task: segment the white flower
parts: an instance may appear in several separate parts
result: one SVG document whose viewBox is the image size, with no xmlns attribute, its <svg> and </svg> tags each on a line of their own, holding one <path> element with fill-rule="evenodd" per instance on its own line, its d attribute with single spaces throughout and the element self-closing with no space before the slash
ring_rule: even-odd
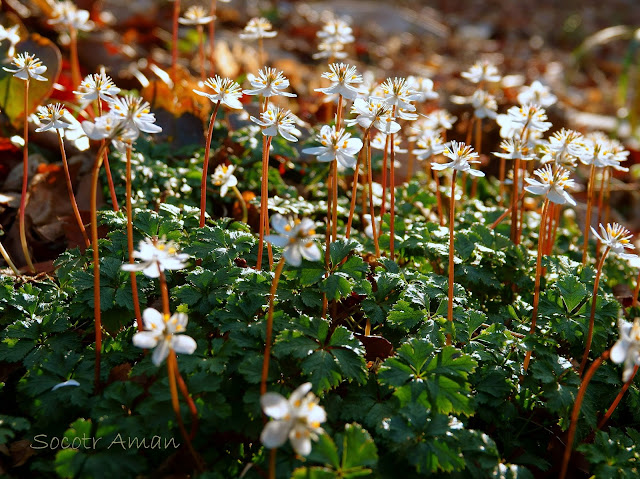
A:
<svg viewBox="0 0 640 479">
<path fill-rule="evenodd" d="M 42 126 L 36 129 L 36 132 L 41 132 L 53 129 L 64 129 L 70 126 L 69 122 L 63 120 L 67 112 L 62 104 L 51 104 L 44 106 L 38 106 L 37 115 L 42 125 Z"/>
<path fill-rule="evenodd" d="M 326 411 L 319 405 L 317 397 L 311 391 L 312 383 L 305 383 L 297 388 L 288 399 L 277 393 L 270 392 L 263 394 L 260 400 L 263 412 L 274 420 L 267 423 L 262 432 L 260 438 L 263 445 L 270 449 L 277 448 L 283 445 L 288 438 L 296 453 L 302 456 L 307 456 L 311 451 L 311 440 L 317 440 L 318 434 L 322 434 L 323 430 L 320 425 L 326 421 Z"/>
<path fill-rule="evenodd" d="M 276 36 L 278 32 L 272 31 L 272 24 L 265 18 L 251 18 L 245 27 L 242 33 L 239 34 L 239 37 L 243 39 L 255 40 L 261 38 L 271 38 Z"/>
<path fill-rule="evenodd" d="M 347 57 L 347 53 L 343 51 L 344 49 L 344 43 L 338 42 L 322 41 L 318 46 L 319 52 L 312 55 L 312 59 L 330 58 L 339 59 L 343 59 Z"/>
<path fill-rule="evenodd" d="M 128 95 L 125 97 L 117 97 L 112 100 L 110 113 L 119 121 L 123 123 L 123 128 L 128 129 L 136 130 L 148 133 L 158 133 L 162 131 L 161 127 L 155 125 L 155 117 L 153 113 L 150 113 L 150 104 L 139 97 Z"/>
<path fill-rule="evenodd" d="M 610 357 L 612 362 L 617 364 L 624 363 L 622 381 L 626 382 L 630 379 L 636 365 L 640 365 L 640 318 L 636 318 L 632 324 L 619 318 L 618 325 L 620 337 L 612 347 Z"/>
<path fill-rule="evenodd" d="M 54 2 L 53 6 L 52 17 L 48 22 L 49 24 L 56 25 L 60 25 L 71 30 L 71 29 L 79 31 L 91 31 L 94 27 L 94 23 L 89 19 L 90 15 L 89 11 L 80 9 L 71 1 L 66 0 L 59 2 Z"/>
<path fill-rule="evenodd" d="M 424 132 L 416 141 L 416 147 L 413 151 L 419 161 L 441 153 L 446 149 L 442 138 L 440 134 L 433 131 L 428 132 Z"/>
<path fill-rule="evenodd" d="M 554 172 L 549 164 L 544 167 L 536 170 L 533 173 L 541 180 L 539 181 L 528 177 L 525 181 L 529 184 L 525 188 L 527 192 L 537 195 L 546 195 L 549 200 L 554 203 L 561 204 L 568 203 L 573 206 L 577 204 L 565 189 L 566 188 L 572 189 L 575 185 L 575 181 L 569 178 L 570 174 L 566 169 L 560 167 Z"/>
<path fill-rule="evenodd" d="M 285 110 L 271 104 L 269 104 L 267 110 L 260 114 L 260 119 L 254 117 L 250 117 L 253 122 L 263 127 L 262 133 L 266 136 L 276 136 L 279 134 L 288 141 L 297 142 L 298 137 L 301 133 L 295 126 L 297 118 L 288 110 Z"/>
<path fill-rule="evenodd" d="M 587 136 L 581 144 L 576 147 L 574 151 L 581 163 L 588 165 L 594 165 L 599 168 L 611 166 L 614 155 L 610 148 L 611 146 L 609 139 L 606 135 L 595 132 Z"/>
<path fill-rule="evenodd" d="M 625 249 L 635 249 L 634 245 L 630 242 L 632 236 L 631 232 L 624 227 L 617 223 L 609 223 L 605 228 L 601 223 L 599 226 L 601 234 L 600 236 L 595 229 L 591 227 L 592 232 L 600 241 L 603 244 L 620 257 L 627 260 L 635 258 L 636 254 L 625 253 Z"/>
<path fill-rule="evenodd" d="M 534 155 L 530 154 L 527 146 L 523 144 L 523 142 L 516 138 L 509 138 L 502 141 L 500 145 L 501 149 L 505 152 L 494 152 L 495 155 L 501 158 L 513 160 L 518 159 L 526 161 L 535 159 Z"/>
<path fill-rule="evenodd" d="M 190 257 L 187 254 L 179 253 L 172 242 L 156 241 L 147 238 L 139 243 L 139 250 L 133 253 L 134 258 L 142 260 L 142 263 L 126 264 L 121 265 L 122 270 L 131 272 L 142 271 L 143 274 L 151 278 L 158 278 L 160 275 L 160 271 L 169 270 L 178 270 L 186 267 L 186 260 Z"/>
<path fill-rule="evenodd" d="M 433 90 L 434 83 L 431 79 L 423 77 L 417 76 L 410 76 L 407 78 L 407 82 L 410 88 L 418 94 L 418 98 L 416 98 L 416 101 L 422 103 L 428 100 L 433 100 L 438 98 L 439 94 Z"/>
<path fill-rule="evenodd" d="M 307 218 L 291 221 L 279 214 L 275 214 L 271 219 L 271 225 L 278 235 L 266 235 L 265 240 L 276 246 L 284 248 L 283 253 L 286 262 L 293 266 L 300 266 L 303 257 L 309 261 L 319 261 L 321 258 L 321 252 L 317 245 L 311 238 L 315 233 L 315 225 L 313 221 Z"/>
<path fill-rule="evenodd" d="M 369 129 L 372 125 L 381 132 L 385 134 L 397 133 L 400 129 L 400 125 L 396 122 L 392 116 L 392 108 L 375 98 L 371 98 L 367 101 L 360 98 L 356 98 L 352 107 L 352 113 L 358 114 L 355 120 L 346 120 L 346 124 L 351 126 L 357 123 L 364 129 Z"/>
<path fill-rule="evenodd" d="M 387 146 L 387 153 L 390 153 L 391 149 L 391 141 L 387 142 L 387 136 L 383 133 L 379 132 L 372 138 L 370 143 L 372 148 L 379 150 L 384 150 L 386 144 Z M 407 153 L 408 150 L 401 148 L 402 138 L 399 134 L 395 134 L 393 144 L 395 153 Z M 395 167 L 399 166 L 397 163 Z"/>
<path fill-rule="evenodd" d="M 497 114 L 496 112 L 498 107 L 494 96 L 483 90 L 476 90 L 470 99 L 470 103 L 474 109 L 474 115 L 478 118 L 496 118 Z"/>
<path fill-rule="evenodd" d="M 207 15 L 207 11 L 203 7 L 199 5 L 195 5 L 188 8 L 183 17 L 178 18 L 179 23 L 185 25 L 204 25 L 209 24 L 216 17 Z"/>
<path fill-rule="evenodd" d="M 78 91 L 72 92 L 82 100 L 90 102 L 100 98 L 100 99 L 108 102 L 112 101 L 114 96 L 118 94 L 121 90 L 113 83 L 112 79 L 103 72 L 99 73 L 91 74 L 85 77 L 78 87 Z"/>
<path fill-rule="evenodd" d="M 155 348 L 151 358 L 154 365 L 159 366 L 167 357 L 172 350 L 179 354 L 192 354 L 195 350 L 197 346 L 196 341 L 188 335 L 182 334 L 186 329 L 188 321 L 187 313 L 175 313 L 169 318 L 163 318 L 163 314 L 152 308 L 146 308 L 143 313 L 143 319 L 145 330 L 134 334 L 133 339 L 133 344 L 137 347 L 148 349 Z"/>
<path fill-rule="evenodd" d="M 336 160 L 343 166 L 350 169 L 356 165 L 356 160 L 355 156 L 361 149 L 363 145 L 362 141 L 357 138 L 351 138 L 350 133 L 347 133 L 342 129 L 336 131 L 335 126 L 324 125 L 321 130 L 317 138 L 323 146 L 303 149 L 303 153 L 318 156 L 317 160 L 323 162 L 328 162 Z"/>
<path fill-rule="evenodd" d="M 363 81 L 362 76 L 357 73 L 355 66 L 342 63 L 333 63 L 329 65 L 330 71 L 322 74 L 322 77 L 332 81 L 332 86 L 325 88 L 314 89 L 327 95 L 341 95 L 347 99 L 354 100 L 360 92 L 357 88 L 355 88 L 350 84 L 361 84 Z"/>
<path fill-rule="evenodd" d="M 95 119 L 95 122 L 87 121 L 82 122 L 81 126 L 86 135 L 92 140 L 112 139 L 115 140 L 135 140 L 139 134 L 137 129 L 127 128 L 123 123 L 121 119 L 110 113 L 107 113 Z"/>
<path fill-rule="evenodd" d="M 20 37 L 18 33 L 19 27 L 18 23 L 7 29 L 0 25 L 0 42 L 8 40 L 10 45 L 7 53 L 7 57 L 12 58 L 15 54 L 15 47 L 20 41 Z"/>
<path fill-rule="evenodd" d="M 461 76 L 473 83 L 487 82 L 492 83 L 499 82 L 501 78 L 495 65 L 488 61 L 484 60 L 475 63 L 470 67 L 468 71 L 462 72 Z"/>
<path fill-rule="evenodd" d="M 267 97 L 281 95 L 291 97 L 296 97 L 297 95 L 289 92 L 281 91 L 289 86 L 289 80 L 285 77 L 281 71 L 278 71 L 274 68 L 266 67 L 260 70 L 257 77 L 252 74 L 248 74 L 247 77 L 253 89 L 243 91 L 244 94 L 251 95 L 261 95 L 266 98 Z"/>
<path fill-rule="evenodd" d="M 559 165 L 568 165 L 575 166 L 578 154 L 583 141 L 583 135 L 573 130 L 563 129 L 556 132 L 550 136 L 548 142 L 542 145 L 542 149 L 544 153 L 541 161 L 544 163 L 552 161 Z"/>
<path fill-rule="evenodd" d="M 425 122 L 427 126 L 434 130 L 442 129 L 446 130 L 450 130 L 457 119 L 457 117 L 453 116 L 446 110 L 442 109 L 438 109 L 429 113 Z"/>
<path fill-rule="evenodd" d="M 518 102 L 522 105 L 531 104 L 537 104 L 546 109 L 556 103 L 557 97 L 551 93 L 550 89 L 537 80 L 529 86 L 525 86 L 518 95 L 517 98 Z"/>
<path fill-rule="evenodd" d="M 208 93 L 194 89 L 193 92 L 201 96 L 205 96 L 215 103 L 219 102 L 233 109 L 243 109 L 242 103 L 238 100 L 242 97 L 242 91 L 240 85 L 228 78 L 223 78 L 217 75 L 213 78 L 208 78 L 204 84 L 211 89 L 214 93 Z"/>
<path fill-rule="evenodd" d="M 432 163 L 431 166 L 433 170 L 443 170 L 447 168 L 452 168 L 458 171 L 466 172 L 473 176 L 477 176 L 481 177 L 485 176 L 483 172 L 471 168 L 471 163 L 479 163 L 479 161 L 474 159 L 479 157 L 478 153 L 474 151 L 472 147 L 456 141 L 452 141 L 445 146 L 444 155 L 452 160 L 451 162 L 440 164 L 442 163 Z"/>
<path fill-rule="evenodd" d="M 344 20 L 338 19 L 333 19 L 327 22 L 326 22 L 322 29 L 317 32 L 317 37 L 322 39 L 325 41 L 346 44 L 350 43 L 354 41 L 354 37 L 352 34 L 352 28 Z"/>
<path fill-rule="evenodd" d="M 531 131 L 545 132 L 553 125 L 547 121 L 547 116 L 545 110 L 537 105 L 528 104 L 524 106 L 513 106 L 507 111 L 508 119 L 521 130 L 528 129 Z"/>
<path fill-rule="evenodd" d="M 214 171 L 212 183 L 216 186 L 221 186 L 221 196 L 225 196 L 229 188 L 233 187 L 237 185 L 237 178 L 233 174 L 235 167 L 234 165 L 218 165 Z"/>
<path fill-rule="evenodd" d="M 382 95 L 383 101 L 390 106 L 396 106 L 397 108 L 409 111 L 415 111 L 415 107 L 411 102 L 421 98 L 418 93 L 411 89 L 406 79 L 396 77 L 392 79 L 390 77 L 383 83 L 379 87 Z"/>
<path fill-rule="evenodd" d="M 41 81 L 47 81 L 47 79 L 41 75 L 47 70 L 47 67 L 43 65 L 40 59 L 31 54 L 25 52 L 20 54 L 15 55 L 12 59 L 12 65 L 18 69 L 11 69 L 6 67 L 2 67 L 5 71 L 13 73 L 14 77 L 24 80 L 28 80 L 31 78 Z"/>
</svg>

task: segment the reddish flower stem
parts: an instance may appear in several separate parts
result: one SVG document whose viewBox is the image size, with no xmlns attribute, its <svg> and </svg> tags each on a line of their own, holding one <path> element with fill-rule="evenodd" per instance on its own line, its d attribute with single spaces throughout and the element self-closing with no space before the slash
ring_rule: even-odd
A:
<svg viewBox="0 0 640 479">
<path fill-rule="evenodd" d="M 372 182 L 372 166 L 371 155 L 370 132 L 365 135 L 365 143 L 364 148 L 366 148 L 367 177 L 369 193 L 369 202 L 370 216 L 372 227 L 372 234 L 374 243 L 376 259 L 380 257 L 380 252 L 376 222 L 373 198 Z"/>
<path fill-rule="evenodd" d="M 25 81 L 24 117 L 24 123 L 23 136 L 24 140 L 23 155 L 23 172 L 21 196 L 19 215 L 19 235 L 23 253 L 28 269 L 31 273 L 35 273 L 36 271 L 32 262 L 27 243 L 26 236 L 25 214 L 28 183 L 28 120 L 29 104 L 28 99 L 30 81 L 28 77 Z"/>
<path fill-rule="evenodd" d="M 457 170 L 454 169 L 452 175 L 449 220 L 449 254 L 448 277 L 448 321 L 453 323 L 453 306 L 454 284 L 454 228 L 455 206 L 455 189 Z M 446 339 L 446 345 L 451 345 L 451 334 L 447 332 Z"/>
<path fill-rule="evenodd" d="M 542 273 L 542 258 L 545 247 L 546 221 L 549 210 L 549 200 L 546 196 L 544 202 L 542 209 L 540 223 L 540 228 L 538 238 L 538 242 L 536 266 L 533 307 L 530 330 L 529 334 L 531 335 L 535 334 L 540 294 L 540 285 Z M 528 350 L 526 353 L 523 365 L 523 368 L 526 373 L 531 357 L 532 351 Z"/>
<path fill-rule="evenodd" d="M 72 77 L 73 89 L 77 88 L 81 82 L 81 78 L 77 44 L 77 32 L 75 28 L 71 27 L 69 32 L 70 36 L 70 44 L 69 42 L 70 50 L 71 75 Z"/>
<path fill-rule="evenodd" d="M 381 177 L 382 187 L 382 200 L 380 214 L 380 220 L 382 225 L 384 215 L 386 212 L 386 195 L 387 179 L 388 157 L 388 152 L 390 137 L 391 136 L 387 135 L 385 141 L 383 156 L 382 179 Z"/>
<path fill-rule="evenodd" d="M 269 151 L 272 137 L 268 136 L 263 136 L 263 143 L 262 174 L 261 195 L 260 218 L 259 240 L 257 262 L 256 270 L 260 271 L 262 266 L 262 259 L 263 255 L 265 230 L 268 226 L 268 183 Z"/>
<path fill-rule="evenodd" d="M 594 361 L 585 375 L 581 383 L 581 385 L 577 394 L 571 416 L 570 425 L 561 468 L 559 479 L 565 479 L 567 472 L 572 450 L 578 420 L 581 406 L 586 392 L 587 387 L 593 376 L 604 360 L 608 359 L 610 354 L 610 350 L 606 350 L 599 358 Z"/>
<path fill-rule="evenodd" d="M 178 51 L 177 47 L 178 41 L 178 36 L 180 9 L 180 0 L 174 0 L 174 5 L 172 23 L 172 43 L 171 66 L 171 76 L 174 83 L 174 87 L 177 80 L 177 67 Z"/>
<path fill-rule="evenodd" d="M 105 147 L 104 148 L 104 156 L 103 161 L 107 177 L 108 186 L 112 203 L 113 210 L 118 213 L 119 207 L 116 194 L 112 175 L 111 173 L 108 155 L 108 149 L 105 145 L 106 141 L 102 140 L 101 144 L 101 148 Z M 98 108 L 98 115 L 102 117 L 102 102 L 99 96 L 97 100 Z"/>
<path fill-rule="evenodd" d="M 273 329 L 273 308 L 274 300 L 280 278 L 285 262 L 284 256 L 282 257 L 276 267 L 274 279 L 271 285 L 268 307 L 268 312 L 266 328 L 265 348 L 260 387 L 261 396 L 267 392 L 267 388 L 266 384 L 268 376 L 270 358 L 271 344 L 271 340 Z"/>
<path fill-rule="evenodd" d="M 588 332 L 585 347 L 585 349 L 579 370 L 579 374 L 581 377 L 587 362 L 589 354 L 593 335 L 594 323 L 597 299 L 597 295 L 599 284 L 604 262 L 610 250 L 610 247 L 606 247 L 598 263 L 596 276 L 594 282 L 594 286 L 592 296 L 592 302 L 591 309 Z"/>
<path fill-rule="evenodd" d="M 389 177 L 390 185 L 390 259 L 394 261 L 395 239 L 395 143 L 395 134 L 391 134 L 390 137 L 391 148 L 390 155 L 390 179 Z M 394 115 L 395 113 L 395 106 L 394 108 Z"/>
<path fill-rule="evenodd" d="M 584 235 L 584 239 L 582 261 L 582 266 L 586 265 L 588 249 L 588 244 L 591 221 L 592 206 L 593 200 L 593 194 L 595 179 L 595 164 L 592 164 L 591 166 L 588 189 L 587 207 L 585 223 Z"/>
<path fill-rule="evenodd" d="M 521 159 L 517 158 L 514 163 L 513 176 L 513 190 L 511 200 L 511 229 L 510 234 L 512 242 L 517 244 L 518 222 L 518 214 L 519 192 L 519 180 L 520 164 L 520 160 Z"/>
<path fill-rule="evenodd" d="M 346 238 L 349 239 L 354 214 L 357 197 L 357 190 L 359 173 L 362 157 L 364 152 L 364 148 L 359 151 L 356 165 L 354 170 L 354 174 L 352 182 L 352 195 L 350 208 L 349 215 L 346 228 Z M 368 136 L 369 128 L 365 132 L 365 136 Z"/>
<path fill-rule="evenodd" d="M 76 221 L 84 239 L 87 248 L 91 245 L 79 211 L 73 190 L 73 187 L 68 166 L 65 149 L 60 130 L 56 130 L 59 142 L 66 182 L 70 200 Z"/>
<path fill-rule="evenodd" d="M 199 45 L 200 67 L 200 79 L 203 84 L 206 78 L 206 67 L 205 46 L 204 33 L 204 29 L 203 25 L 197 25 L 197 31 L 199 39 Z"/>
<path fill-rule="evenodd" d="M 598 424 L 596 430 L 602 429 L 609 419 L 615 410 L 634 379 L 639 368 L 636 364 L 630 377 L 623 385 L 620 390 L 618 394 L 611 405 L 606 412 L 605 415 Z"/>
<path fill-rule="evenodd" d="M 126 202 L 125 206 L 127 215 L 127 234 L 128 256 L 129 264 L 134 264 L 134 250 L 133 237 L 132 214 L 132 179 L 131 162 L 132 146 L 130 140 L 127 145 L 126 154 Z M 136 272 L 131 270 L 130 275 L 132 294 L 132 298 L 138 331 L 144 330 L 138 294 Z"/>
<path fill-rule="evenodd" d="M 207 136 L 205 147 L 205 155 L 203 165 L 203 169 L 201 181 L 201 190 L 200 213 L 200 221 L 199 225 L 201 229 L 205 224 L 206 202 L 206 192 L 208 176 L 208 169 L 210 154 L 211 143 L 215 121 L 221 102 L 218 101 L 211 116 Z"/>
<path fill-rule="evenodd" d="M 103 147 L 101 147 L 96 157 L 93 167 L 90 200 L 91 228 L 92 251 L 94 276 L 94 317 L 95 339 L 95 358 L 94 383 L 97 391 L 100 387 L 100 374 L 101 352 L 102 339 L 101 318 L 100 291 L 100 270 L 98 240 L 97 211 L 97 194 L 99 173 L 102 160 L 102 151 Z"/>
</svg>

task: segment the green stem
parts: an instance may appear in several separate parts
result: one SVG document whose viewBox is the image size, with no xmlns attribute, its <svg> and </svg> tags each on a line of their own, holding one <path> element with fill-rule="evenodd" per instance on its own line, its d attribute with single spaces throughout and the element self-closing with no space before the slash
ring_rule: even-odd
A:
<svg viewBox="0 0 640 479">
<path fill-rule="evenodd" d="M 0 242 L 0 254 L 16 276 L 20 276 L 20 272 L 12 261 L 9 255 L 2 244 Z"/>
</svg>

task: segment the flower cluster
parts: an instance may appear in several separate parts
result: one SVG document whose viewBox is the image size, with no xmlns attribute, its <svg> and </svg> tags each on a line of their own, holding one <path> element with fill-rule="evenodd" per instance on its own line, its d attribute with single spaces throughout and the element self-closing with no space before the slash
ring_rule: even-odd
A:
<svg viewBox="0 0 640 479">
<path fill-rule="evenodd" d="M 261 433 L 260 440 L 265 447 L 272 449 L 282 446 L 288 438 L 297 455 L 306 456 L 311 452 L 311 440 L 317 440 L 319 434 L 324 433 L 320 425 L 326 421 L 326 412 L 319 404 L 317 397 L 311 391 L 312 383 L 304 383 L 295 390 L 288 399 L 277 393 L 269 392 L 263 394 L 260 400 L 264 414 L 270 417 L 272 421 L 268 422 Z"/>
<path fill-rule="evenodd" d="M 278 213 L 271 218 L 271 224 L 278 235 L 266 235 L 265 238 L 268 242 L 276 246 L 284 248 L 283 256 L 289 265 L 296 266 L 300 266 L 303 258 L 309 261 L 318 261 L 321 257 L 321 252 L 317 245 L 312 239 L 315 234 L 315 225 L 313 221 L 307 218 L 303 219 L 289 220 Z"/>
</svg>

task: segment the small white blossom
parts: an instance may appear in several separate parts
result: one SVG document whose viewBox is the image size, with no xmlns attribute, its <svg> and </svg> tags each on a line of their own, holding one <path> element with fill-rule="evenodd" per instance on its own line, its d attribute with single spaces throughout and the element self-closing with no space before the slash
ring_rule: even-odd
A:
<svg viewBox="0 0 640 479">
<path fill-rule="evenodd" d="M 361 84 L 363 81 L 362 76 L 357 73 L 355 66 L 342 63 L 333 63 L 329 65 L 330 71 L 322 74 L 322 77 L 332 81 L 331 87 L 315 89 L 315 91 L 321 92 L 327 95 L 341 95 L 347 99 L 354 100 L 361 91 L 350 85 L 355 84 Z"/>
<path fill-rule="evenodd" d="M 635 249 L 634 245 L 631 242 L 632 235 L 631 232 L 621 225 L 617 223 L 609 223 L 605 228 L 601 223 L 599 227 L 601 235 L 592 226 L 591 229 L 592 233 L 607 247 L 615 254 L 626 260 L 635 258 L 637 255 L 628 253 L 624 253 L 626 249 Z"/>
<path fill-rule="evenodd" d="M 296 142 L 299 139 L 296 137 L 302 134 L 295 126 L 297 118 L 288 110 L 282 109 L 269 103 L 267 110 L 260 114 L 260 118 L 250 117 L 253 122 L 261 126 L 263 135 L 268 136 L 276 136 L 279 134 L 288 141 Z"/>
<path fill-rule="evenodd" d="M 445 149 L 445 145 L 441 136 L 438 132 L 430 131 L 422 134 L 416 141 L 416 146 L 413 151 L 413 152 L 418 160 L 423 160 L 442 153 Z"/>
<path fill-rule="evenodd" d="M 155 125 L 155 115 L 150 112 L 150 104 L 141 98 L 129 95 L 125 97 L 117 97 L 112 100 L 110 113 L 119 121 L 123 123 L 123 128 L 135 130 L 147 133 L 158 133 L 162 131 L 161 127 Z"/>
<path fill-rule="evenodd" d="M 516 138 L 509 138 L 502 141 L 500 146 L 503 152 L 494 152 L 495 155 L 501 158 L 513 160 L 518 159 L 526 161 L 535 159 L 534 155 L 530 153 L 528 147 L 520 140 Z"/>
<path fill-rule="evenodd" d="M 289 80 L 284 76 L 283 72 L 278 71 L 274 68 L 266 67 L 260 70 L 257 77 L 252 74 L 248 74 L 247 78 L 254 89 L 244 90 L 243 93 L 249 95 L 261 95 L 266 98 L 268 97 L 280 95 L 291 97 L 295 97 L 298 95 L 283 91 L 283 90 L 289 86 Z"/>
<path fill-rule="evenodd" d="M 188 8 L 183 17 L 178 18 L 179 23 L 185 25 L 204 25 L 208 24 L 214 20 L 216 16 L 207 15 L 208 12 L 200 5 L 196 5 Z"/>
<path fill-rule="evenodd" d="M 291 221 L 279 214 L 275 214 L 271 219 L 271 225 L 278 235 L 266 235 L 265 240 L 276 246 L 284 248 L 283 253 L 286 262 L 293 266 L 299 267 L 303 258 L 309 261 L 319 261 L 321 258 L 321 252 L 317 245 L 311 238 L 315 233 L 315 225 L 313 221 L 307 218 Z"/>
<path fill-rule="evenodd" d="M 368 129 L 373 126 L 381 132 L 385 134 L 397 133 L 400 129 L 400 125 L 396 122 L 392 116 L 392 108 L 375 98 L 371 98 L 367 101 L 360 98 L 356 98 L 352 107 L 352 113 L 358 114 L 356 119 L 344 121 L 349 126 L 357 124 L 363 128 Z"/>
<path fill-rule="evenodd" d="M 236 186 L 238 182 L 236 178 L 233 173 L 235 169 L 235 165 L 218 165 L 214 171 L 213 176 L 212 183 L 216 186 L 220 186 L 221 190 L 221 196 L 226 196 L 228 189 Z"/>
<path fill-rule="evenodd" d="M 260 437 L 262 444 L 269 449 L 281 447 L 288 438 L 296 453 L 302 456 L 307 456 L 311 451 L 311 440 L 315 441 L 323 431 L 321 424 L 326 421 L 326 413 L 320 405 L 316 396 L 311 391 L 312 383 L 305 383 L 296 389 L 288 399 L 277 393 L 268 392 L 263 395 L 260 400 L 263 412 L 273 419 L 264 428 Z"/>
<path fill-rule="evenodd" d="M 16 45 L 20 42 L 20 37 L 18 33 L 19 27 L 18 23 L 7 29 L 3 26 L 0 25 L 0 42 L 7 40 L 9 41 L 9 48 L 7 52 L 7 57 L 12 58 L 15 54 L 15 49 Z"/>
<path fill-rule="evenodd" d="M 494 96 L 483 90 L 476 90 L 469 101 L 474 109 L 474 115 L 478 118 L 489 118 L 493 119 L 496 118 L 498 105 Z"/>
<path fill-rule="evenodd" d="M 121 90 L 113 83 L 112 79 L 103 72 L 99 73 L 91 74 L 85 77 L 78 87 L 78 91 L 72 92 L 83 101 L 90 102 L 99 99 L 109 102 L 112 101 L 114 96 L 118 94 Z"/>
<path fill-rule="evenodd" d="M 139 243 L 139 250 L 133 253 L 133 257 L 141 260 L 143 262 L 131 264 L 127 263 L 121 266 L 121 270 L 132 272 L 142 271 L 143 274 L 151 278 L 158 278 L 161 271 L 168 270 L 177 270 L 187 267 L 186 262 L 190 255 L 179 253 L 173 242 L 156 241 L 147 238 Z"/>
<path fill-rule="evenodd" d="M 598 168 L 602 168 L 614 165 L 613 160 L 614 156 L 609 138 L 603 133 L 597 132 L 593 132 L 585 137 L 583 141 L 575 148 L 575 152 L 580 162 L 586 165 L 594 165 Z"/>
<path fill-rule="evenodd" d="M 433 100 L 438 98 L 439 94 L 433 90 L 434 83 L 431 79 L 423 77 L 417 76 L 410 76 L 406 79 L 410 89 L 411 89 L 417 93 L 418 97 L 415 101 L 422 103 L 428 100 Z"/>
<path fill-rule="evenodd" d="M 355 156 L 361 149 L 363 145 L 362 141 L 357 138 L 351 138 L 350 133 L 347 133 L 342 129 L 336 131 L 335 126 L 324 125 L 317 137 L 323 146 L 303 149 L 302 152 L 306 154 L 316 155 L 318 161 L 325 162 L 336 160 L 343 166 L 347 168 L 353 168 L 357 162 Z"/>
<path fill-rule="evenodd" d="M 610 357 L 612 362 L 616 364 L 624 363 L 622 381 L 626 382 L 630 380 L 636 365 L 640 365 L 640 318 L 636 318 L 632 324 L 619 318 L 618 325 L 620 337 L 612 347 Z"/>
<path fill-rule="evenodd" d="M 40 59 L 31 54 L 25 52 L 14 56 L 11 64 L 17 69 L 12 69 L 5 67 L 2 68 L 8 72 L 13 73 L 13 76 L 22 80 L 28 80 L 31 78 L 41 81 L 47 81 L 47 78 L 41 75 L 47 70 L 47 67 L 43 65 Z"/>
<path fill-rule="evenodd" d="M 554 172 L 550 165 L 546 165 L 545 167 L 535 170 L 534 173 L 540 180 L 539 181 L 532 178 L 525 178 L 528 185 L 524 188 L 528 192 L 537 195 L 546 195 L 549 200 L 554 203 L 561 204 L 567 203 L 575 207 L 576 203 L 565 189 L 567 188 L 572 189 L 575 185 L 574 180 L 570 179 L 570 172 L 559 166 L 554 174 Z"/>
<path fill-rule="evenodd" d="M 345 44 L 352 43 L 355 39 L 352 33 L 352 29 L 347 22 L 341 19 L 332 19 L 325 24 L 322 29 L 318 31 L 317 36 L 325 41 L 335 42 Z"/>
<path fill-rule="evenodd" d="M 547 116 L 545 110 L 537 105 L 528 104 L 524 106 L 513 106 L 507 111 L 508 119 L 521 130 L 526 129 L 533 131 L 543 132 L 548 130 L 553 125 L 547 121 Z"/>
<path fill-rule="evenodd" d="M 447 110 L 442 109 L 438 109 L 429 113 L 425 122 L 427 126 L 434 130 L 444 129 L 445 130 L 450 130 L 453 126 L 457 119 L 458 118 L 450 114 Z"/>
<path fill-rule="evenodd" d="M 583 139 L 583 135 L 575 131 L 563 128 L 562 130 L 556 132 L 550 136 L 548 141 L 541 146 L 543 153 L 541 160 L 543 163 L 554 162 L 558 165 L 566 165 L 575 166 Z"/>
<path fill-rule="evenodd" d="M 239 100 L 243 94 L 240 85 L 228 78 L 223 78 L 217 75 L 215 77 L 207 79 L 204 84 L 214 92 L 210 93 L 194 89 L 193 92 L 201 96 L 205 96 L 215 103 L 219 102 L 233 109 L 243 109 L 242 103 Z"/>
<path fill-rule="evenodd" d="M 432 163 L 431 166 L 433 170 L 443 170 L 447 168 L 452 168 L 459 171 L 468 173 L 473 176 L 482 177 L 486 175 L 481 171 L 477 170 L 471 168 L 471 163 L 480 163 L 475 159 L 479 156 L 477 152 L 473 151 L 472 147 L 456 141 L 452 141 L 445 146 L 444 155 L 453 161 L 446 163 Z"/>
<path fill-rule="evenodd" d="M 251 18 L 244 28 L 243 32 L 239 34 L 240 39 L 256 40 L 262 38 L 271 38 L 276 36 L 277 32 L 272 30 L 272 24 L 265 18 Z"/>
<path fill-rule="evenodd" d="M 485 82 L 492 83 L 499 82 L 501 78 L 495 65 L 488 61 L 484 60 L 475 63 L 470 67 L 468 71 L 462 72 L 461 76 L 473 83 L 480 83 Z"/>
<path fill-rule="evenodd" d="M 517 98 L 518 102 L 522 105 L 533 104 L 539 105 L 544 108 L 547 108 L 553 105 L 557 102 L 557 97 L 551 93 L 551 90 L 540 82 L 536 80 L 529 86 L 525 86 L 518 95 Z"/>
<path fill-rule="evenodd" d="M 411 102 L 420 98 L 419 94 L 410 88 L 410 86 L 405 78 L 394 77 L 393 79 L 389 78 L 379 86 L 382 93 L 383 101 L 390 106 L 395 106 L 399 109 L 405 110 L 409 112 L 415 111 L 415 107 Z"/>
<path fill-rule="evenodd" d="M 95 25 L 90 19 L 90 15 L 89 11 L 80 9 L 71 1 L 66 0 L 59 2 L 54 2 L 53 6 L 52 17 L 48 22 L 49 24 L 62 26 L 70 30 L 72 29 L 78 31 L 92 31 Z"/>
<path fill-rule="evenodd" d="M 387 146 L 387 153 L 390 153 L 391 149 L 391 141 L 389 141 L 387 145 L 387 139 L 388 135 L 383 134 L 385 133 L 378 132 L 371 140 L 371 147 L 378 150 L 384 150 L 386 144 Z M 401 148 L 402 141 L 403 141 L 401 136 L 395 133 L 393 145 L 395 153 L 407 153 L 408 150 Z M 396 164 L 396 168 L 400 165 Z"/>
<path fill-rule="evenodd" d="M 67 113 L 63 105 L 58 103 L 59 104 L 51 104 L 44 106 L 39 106 L 37 112 L 38 118 L 42 124 L 42 126 L 36 129 L 36 132 L 41 132 L 53 129 L 65 129 L 69 127 L 70 123 L 63 120 Z"/>
<path fill-rule="evenodd" d="M 154 365 L 159 366 L 167 357 L 172 350 L 179 354 L 192 354 L 196 349 L 197 345 L 195 340 L 186 334 L 180 334 L 185 332 L 188 321 L 188 316 L 184 313 L 175 313 L 169 318 L 164 318 L 162 313 L 152 308 L 146 308 L 143 313 L 143 319 L 145 330 L 134 334 L 133 339 L 133 344 L 137 347 L 148 349 L 154 349 L 151 359 Z"/>
</svg>

